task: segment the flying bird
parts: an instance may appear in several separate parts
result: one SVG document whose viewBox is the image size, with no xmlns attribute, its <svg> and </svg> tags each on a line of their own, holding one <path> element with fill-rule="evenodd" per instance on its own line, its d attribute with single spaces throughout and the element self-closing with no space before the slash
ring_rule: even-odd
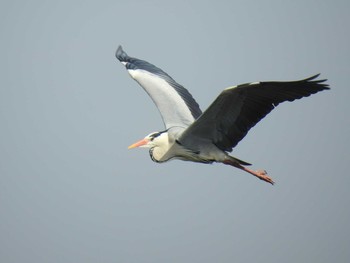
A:
<svg viewBox="0 0 350 263">
<path fill-rule="evenodd" d="M 285 101 L 292 101 L 306 97 L 329 88 L 324 79 L 317 79 L 319 74 L 302 80 L 281 82 L 275 81 L 246 83 L 224 89 L 206 110 L 202 113 L 198 104 L 189 92 L 161 69 L 146 61 L 129 56 L 125 53 L 120 45 L 116 52 L 116 57 L 126 68 L 131 77 L 138 82 L 151 98 L 159 110 L 165 126 L 164 130 L 151 133 L 138 142 L 133 144 L 128 148 L 147 147 L 151 158 L 154 162 L 160 163 L 175 159 L 204 163 L 218 162 L 235 167 L 247 172 L 264 181 L 274 185 L 274 181 L 267 174 L 265 170 L 251 170 L 245 166 L 252 165 L 228 154 L 246 135 L 251 128 L 262 119 L 278 105 Z"/>
</svg>

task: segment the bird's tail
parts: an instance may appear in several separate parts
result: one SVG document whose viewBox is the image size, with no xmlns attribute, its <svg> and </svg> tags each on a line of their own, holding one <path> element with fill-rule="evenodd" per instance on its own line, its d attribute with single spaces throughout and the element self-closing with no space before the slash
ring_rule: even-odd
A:
<svg viewBox="0 0 350 263">
<path fill-rule="evenodd" d="M 247 162 L 246 162 L 232 156 L 228 155 L 228 156 L 231 160 L 240 164 L 241 165 L 243 165 L 248 166 L 252 164 Z"/>
</svg>

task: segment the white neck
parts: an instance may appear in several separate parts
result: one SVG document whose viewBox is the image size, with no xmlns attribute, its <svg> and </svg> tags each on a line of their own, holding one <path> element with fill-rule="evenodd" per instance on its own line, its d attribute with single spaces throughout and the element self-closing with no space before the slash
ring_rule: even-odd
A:
<svg viewBox="0 0 350 263">
<path fill-rule="evenodd" d="M 171 145 L 169 142 L 169 137 L 167 132 L 164 132 L 153 140 L 152 143 L 152 147 L 150 150 L 150 154 L 153 161 L 158 162 L 162 162 L 162 159 L 167 152 L 171 146 Z"/>
</svg>

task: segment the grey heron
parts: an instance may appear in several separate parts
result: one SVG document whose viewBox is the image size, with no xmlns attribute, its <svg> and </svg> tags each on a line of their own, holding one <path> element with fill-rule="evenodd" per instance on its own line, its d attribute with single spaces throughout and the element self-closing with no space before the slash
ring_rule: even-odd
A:
<svg viewBox="0 0 350 263">
<path fill-rule="evenodd" d="M 279 104 L 285 101 L 293 101 L 329 88 L 324 79 L 317 79 L 319 74 L 302 80 L 281 82 L 279 81 L 255 82 L 242 84 L 224 89 L 214 101 L 203 113 L 195 100 L 189 92 L 161 69 L 146 61 L 129 56 L 125 53 L 120 45 L 116 52 L 116 57 L 126 68 L 131 77 L 139 83 L 148 94 L 156 105 L 164 122 L 165 129 L 158 132 L 152 132 L 141 140 L 133 144 L 128 148 L 143 147 L 150 148 L 149 153 L 152 160 L 159 163 L 174 159 L 205 163 L 217 162 L 233 166 L 247 172 L 268 183 L 274 184 L 273 180 L 268 176 L 265 170 L 252 170 L 245 167 L 251 164 L 228 154 L 243 139 L 250 129 L 270 112 Z"/>
</svg>

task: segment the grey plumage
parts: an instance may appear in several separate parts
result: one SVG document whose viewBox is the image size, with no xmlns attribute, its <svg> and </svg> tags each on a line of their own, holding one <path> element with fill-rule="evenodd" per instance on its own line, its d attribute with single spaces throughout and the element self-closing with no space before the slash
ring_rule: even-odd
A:
<svg viewBox="0 0 350 263">
<path fill-rule="evenodd" d="M 160 112 L 166 127 L 165 131 L 152 133 L 140 141 L 130 146 L 129 148 L 140 147 L 150 147 L 150 155 L 153 161 L 160 162 L 176 159 L 205 163 L 220 162 L 243 170 L 269 183 L 274 183 L 264 170 L 254 171 L 243 166 L 250 164 L 227 154 L 246 136 L 251 128 L 282 102 L 294 100 L 309 96 L 318 92 L 329 89 L 325 79 L 317 79 L 319 74 L 302 80 L 281 82 L 274 81 L 247 83 L 225 89 L 206 110 L 202 113 L 197 103 L 186 89 L 177 83 L 164 71 L 146 61 L 130 57 L 119 47 L 116 52 L 116 56 L 125 66 L 129 73 L 145 90 L 153 100 Z"/>
<path fill-rule="evenodd" d="M 190 140 L 192 145 L 194 138 L 210 140 L 221 150 L 230 152 L 245 136 L 252 127 L 262 119 L 279 104 L 285 101 L 291 101 L 305 97 L 323 90 L 328 89 L 328 85 L 324 83 L 327 80 L 314 80 L 320 75 L 318 74 L 303 80 L 287 82 L 263 82 L 243 84 L 224 90 L 200 117 L 200 118 L 187 129 L 178 140 L 184 144 Z"/>
<path fill-rule="evenodd" d="M 146 61 L 128 56 L 126 52 L 119 46 L 116 52 L 116 56 L 120 62 L 126 62 L 125 68 L 129 70 L 143 70 L 155 75 L 166 81 L 181 97 L 184 101 L 191 112 L 194 119 L 196 119 L 200 116 L 202 112 L 198 104 L 189 92 L 183 86 L 179 84 L 165 72 L 159 68 L 150 63 Z M 146 88 L 146 92 L 150 93 L 149 92 Z"/>
</svg>

